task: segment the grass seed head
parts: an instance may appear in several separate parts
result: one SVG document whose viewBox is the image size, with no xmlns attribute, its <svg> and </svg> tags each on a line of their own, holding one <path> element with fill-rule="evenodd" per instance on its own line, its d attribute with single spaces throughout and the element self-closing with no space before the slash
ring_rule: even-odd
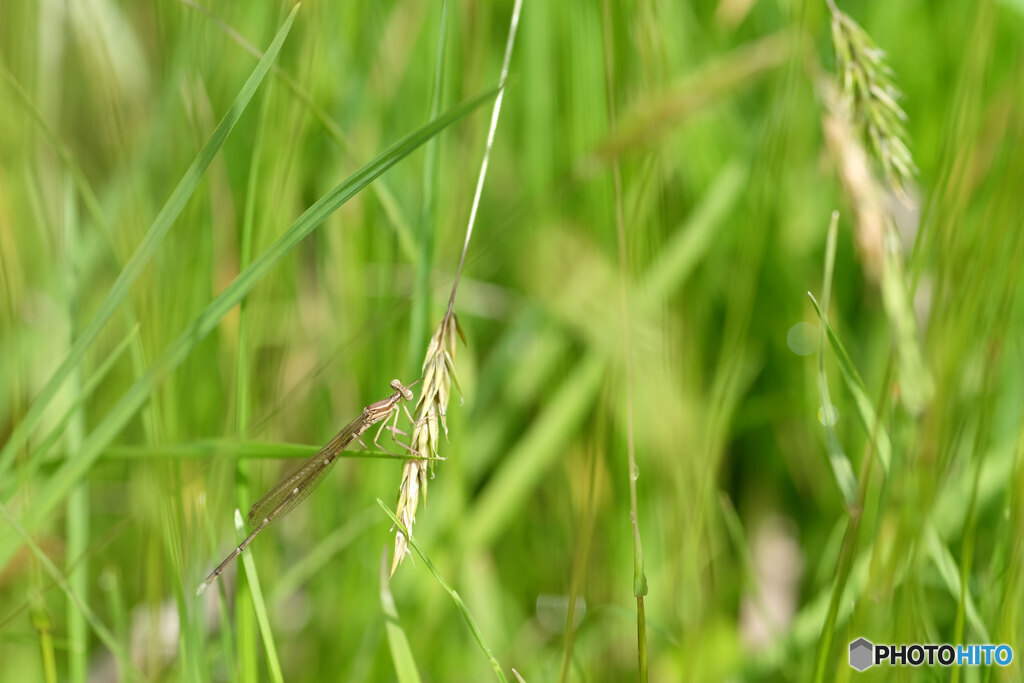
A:
<svg viewBox="0 0 1024 683">
<path fill-rule="evenodd" d="M 901 198 L 906 198 L 906 184 L 918 171 L 906 142 L 907 134 L 904 124 L 908 117 L 898 102 L 902 96 L 893 81 L 893 72 L 884 61 L 885 53 L 876 46 L 870 36 L 856 22 L 830 2 L 829 6 L 832 13 L 832 36 L 836 52 L 837 68 L 842 96 L 853 125 L 867 142 L 883 169 L 889 183 Z"/>
<path fill-rule="evenodd" d="M 403 469 L 396 514 L 411 533 L 421 496 L 426 499 L 428 470 L 432 477 L 434 463 L 439 457 L 441 431 L 447 439 L 446 413 L 453 384 L 461 392 L 455 372 L 456 335 L 465 342 L 465 337 L 454 312 L 449 311 L 443 318 L 430 339 L 422 367 L 422 390 L 416 405 L 415 420 L 411 437 L 412 446 L 419 454 L 431 458 L 427 460 L 408 460 Z M 392 576 L 408 551 L 408 541 L 402 531 L 397 531 L 391 572 Z"/>
</svg>

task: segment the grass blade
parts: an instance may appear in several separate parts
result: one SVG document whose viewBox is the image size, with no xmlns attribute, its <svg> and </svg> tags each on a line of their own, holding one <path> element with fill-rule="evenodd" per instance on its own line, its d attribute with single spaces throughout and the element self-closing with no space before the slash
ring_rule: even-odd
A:
<svg viewBox="0 0 1024 683">
<path fill-rule="evenodd" d="M 854 504 L 857 488 L 857 481 L 851 463 L 840 442 L 835 430 L 834 408 L 831 400 L 825 368 L 825 358 L 824 351 L 826 334 L 823 324 L 820 329 L 818 348 L 818 366 L 817 381 L 820 399 L 821 421 L 825 429 L 829 458 L 835 480 L 847 506 Z M 822 310 L 827 311 L 829 306 L 836 251 L 836 243 L 839 213 L 834 210 L 827 235 L 825 263 L 822 290 Z"/>
<path fill-rule="evenodd" d="M 844 347 L 836 335 L 814 296 L 808 291 L 809 296 L 837 359 L 846 385 L 853 397 L 861 423 L 868 437 L 876 439 L 875 448 L 884 471 L 888 475 L 892 452 L 892 446 L 887 432 L 878 421 L 873 404 L 868 398 L 864 383 Z"/>
<path fill-rule="evenodd" d="M 934 524 L 928 523 L 924 535 L 928 553 L 952 597 L 959 601 L 963 590 L 966 616 L 979 641 L 985 643 L 992 642 L 987 629 L 982 621 L 970 588 L 962 584 L 960 573 L 957 563 L 949 549 L 941 539 Z"/>
<path fill-rule="evenodd" d="M 430 302 L 429 277 L 433 262 L 434 248 L 434 232 L 436 196 L 438 189 L 439 156 L 437 150 L 437 140 L 430 140 L 425 147 L 422 192 L 423 190 L 419 224 L 419 256 L 417 262 L 416 279 L 410 323 L 408 362 L 411 377 L 418 370 L 423 341 L 427 334 L 427 319 Z M 435 119 L 440 110 L 444 81 L 445 46 L 448 21 L 448 5 L 446 0 L 442 0 L 441 4 L 430 108 L 430 117 Z"/>
<path fill-rule="evenodd" d="M 139 328 L 136 324 L 126 336 L 107 356 L 86 382 L 81 387 L 76 387 L 75 398 L 47 436 L 42 439 L 36 449 L 36 455 L 45 461 L 47 455 L 54 444 L 58 442 L 73 419 L 83 408 L 85 403 L 106 377 L 129 345 L 137 341 Z"/>
<path fill-rule="evenodd" d="M 344 524 L 320 541 L 307 554 L 291 563 L 288 568 L 277 577 L 273 587 L 270 591 L 270 598 L 272 603 L 278 604 L 321 572 L 333 557 L 350 545 L 369 529 L 379 517 L 374 508 L 370 506 L 347 520 Z"/>
<path fill-rule="evenodd" d="M 19 448 L 21 448 L 37 425 L 45 410 L 74 368 L 78 366 L 88 349 L 127 295 L 132 285 L 157 250 L 170 228 L 182 211 L 229 134 L 242 115 L 270 68 L 291 28 L 298 6 L 297 4 L 279 30 L 267 52 L 254 69 L 219 124 L 183 176 L 132 256 L 121 271 L 107 296 L 74 344 L 64 360 L 40 392 L 0 453 L 0 478 L 7 472 Z"/>
<path fill-rule="evenodd" d="M 60 588 L 72 603 L 76 605 L 84 618 L 88 621 L 99 638 L 111 651 L 126 670 L 131 672 L 134 678 L 143 679 L 142 674 L 134 667 L 128 654 L 114 636 L 92 611 L 82 599 L 72 588 L 67 579 L 49 557 L 33 542 L 25 529 L 17 522 L 4 505 L 0 502 L 0 513 L 6 521 L 9 526 L 22 540 L 36 557 L 43 569 Z"/>
<path fill-rule="evenodd" d="M 65 524 L 67 542 L 66 557 L 83 557 L 89 547 L 90 521 L 89 489 L 87 483 L 82 482 L 71 491 L 68 500 L 68 512 Z M 75 683 L 85 683 L 88 675 L 88 628 L 84 618 L 72 600 L 67 603 L 67 639 L 69 679 Z M 81 230 L 78 219 L 71 181 L 65 181 L 64 204 L 66 250 L 64 254 L 67 279 L 67 304 L 69 320 L 74 320 L 77 301 L 77 285 L 72 255 L 76 252 Z M 68 452 L 72 458 L 84 436 L 85 415 L 79 400 L 74 402 L 65 418 L 69 427 L 66 432 Z M 78 595 L 88 596 L 89 563 L 83 559 L 77 566 L 66 567 L 68 583 Z M 80 369 L 76 369 L 71 378 L 72 389 L 82 398 Z M 134 338 L 134 333 L 127 338 Z"/>
<path fill-rule="evenodd" d="M 84 443 L 77 457 L 60 468 L 40 490 L 25 518 L 25 528 L 33 529 L 65 499 L 66 493 L 90 468 L 103 451 L 120 432 L 158 384 L 187 357 L 194 347 L 219 324 L 220 320 L 287 254 L 337 209 L 376 178 L 446 127 L 465 116 L 496 93 L 493 88 L 450 110 L 442 116 L 401 139 L 321 198 L 302 214 L 267 250 L 263 252 L 225 288 L 161 355 L 122 397 Z M 4 567 L 19 544 L 17 540 L 7 538 L 0 545 L 0 567 Z"/>
<path fill-rule="evenodd" d="M 388 570 L 387 555 L 387 549 L 383 550 L 381 559 L 379 577 L 379 593 L 382 607 L 385 617 L 385 624 L 391 656 L 399 683 L 417 683 L 421 680 L 418 671 L 408 640 L 401 626 L 395 602 L 389 587 L 390 574 Z"/>
<path fill-rule="evenodd" d="M 241 558 L 244 568 L 254 611 L 266 652 L 267 660 L 272 679 L 278 683 L 283 682 L 283 677 L 273 638 L 268 616 L 255 565 L 251 552 L 243 552 Z M 247 534 L 240 511 L 236 507 L 235 514 L 236 539 L 240 544 Z"/>
<path fill-rule="evenodd" d="M 484 641 L 483 636 L 475 619 L 457 591 L 446 582 L 430 559 L 420 547 L 415 539 L 392 511 L 386 505 L 379 497 L 377 503 L 391 519 L 393 523 L 405 536 L 409 543 L 444 590 L 449 593 L 466 622 L 481 649 L 490 662 L 495 672 L 497 679 L 505 683 L 507 680 L 498 662 Z"/>
<path fill-rule="evenodd" d="M 553 394 L 545 409 L 507 455 L 467 515 L 460 535 L 466 548 L 475 548 L 488 546 L 516 515 L 524 502 L 558 458 L 564 455 L 564 445 L 578 430 L 592 406 L 605 375 L 608 364 L 603 355 L 590 351 Z"/>
</svg>

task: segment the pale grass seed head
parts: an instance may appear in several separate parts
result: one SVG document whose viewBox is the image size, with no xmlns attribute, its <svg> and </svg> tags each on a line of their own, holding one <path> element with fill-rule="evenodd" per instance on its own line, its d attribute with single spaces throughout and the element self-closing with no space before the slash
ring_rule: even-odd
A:
<svg viewBox="0 0 1024 683">
<path fill-rule="evenodd" d="M 825 104 L 823 126 L 826 142 L 836 162 L 839 178 L 856 216 L 855 236 L 857 248 L 868 275 L 873 282 L 881 281 L 885 255 L 887 226 L 889 219 L 886 204 L 886 192 L 877 179 L 869 161 L 867 154 L 852 126 L 846 106 L 831 82 L 823 80 L 819 84 L 819 92 Z"/>
<path fill-rule="evenodd" d="M 832 35 L 835 48 L 841 93 L 852 124 L 861 136 L 866 139 L 882 167 L 889 183 L 901 199 L 906 199 L 906 184 L 917 172 L 907 142 L 907 134 L 904 124 L 908 117 L 898 102 L 902 96 L 893 83 L 893 73 L 884 60 L 884 53 L 861 27 L 829 0 L 829 5 L 832 15 Z"/>
<path fill-rule="evenodd" d="M 415 418 L 411 438 L 411 444 L 418 454 L 430 459 L 418 459 L 408 460 L 403 469 L 396 515 L 411 533 L 421 494 L 426 499 L 428 470 L 432 474 L 435 460 L 440 458 L 439 451 L 441 431 L 447 437 L 446 413 L 453 383 L 460 390 L 455 372 L 456 335 L 466 341 L 455 313 L 449 310 L 445 315 L 431 337 L 422 367 L 422 390 L 416 405 Z M 395 547 L 391 571 L 392 576 L 408 551 L 408 540 L 401 531 L 396 531 Z"/>
</svg>

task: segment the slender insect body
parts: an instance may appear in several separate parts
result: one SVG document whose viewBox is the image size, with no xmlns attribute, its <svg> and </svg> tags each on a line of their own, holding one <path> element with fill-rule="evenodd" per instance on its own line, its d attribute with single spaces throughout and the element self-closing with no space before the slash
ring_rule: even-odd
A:
<svg viewBox="0 0 1024 683">
<path fill-rule="evenodd" d="M 381 423 L 374 438 L 374 444 L 385 451 L 379 442 L 380 435 L 386 426 L 392 433 L 393 440 L 415 456 L 417 451 L 394 438 L 398 428 L 399 405 L 403 401 L 412 401 L 413 395 L 411 390 L 396 379 L 390 383 L 395 393 L 388 397 L 374 402 L 365 407 L 360 416 L 341 429 L 325 446 L 254 504 L 247 515 L 250 527 L 256 526 L 237 548 L 202 582 L 195 593 L 200 594 L 220 575 L 230 562 L 240 555 L 256 536 L 277 517 L 286 514 L 308 496 L 325 475 L 338 456 L 353 440 L 357 440 L 366 448 L 360 436 L 376 424 Z M 388 426 L 388 422 L 394 415 L 394 425 Z M 403 404 L 407 416 L 412 420 L 407 407 Z M 254 520 L 261 520 L 257 526 Z"/>
</svg>

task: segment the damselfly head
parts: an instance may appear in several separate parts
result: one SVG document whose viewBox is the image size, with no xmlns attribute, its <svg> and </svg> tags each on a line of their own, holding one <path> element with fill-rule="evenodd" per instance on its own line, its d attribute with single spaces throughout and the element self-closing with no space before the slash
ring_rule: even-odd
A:
<svg viewBox="0 0 1024 683">
<path fill-rule="evenodd" d="M 409 388 L 403 385 L 401 381 L 397 379 L 393 379 L 390 384 L 390 385 L 395 391 L 400 392 L 404 400 L 409 401 L 413 399 L 413 393 Z"/>
</svg>

